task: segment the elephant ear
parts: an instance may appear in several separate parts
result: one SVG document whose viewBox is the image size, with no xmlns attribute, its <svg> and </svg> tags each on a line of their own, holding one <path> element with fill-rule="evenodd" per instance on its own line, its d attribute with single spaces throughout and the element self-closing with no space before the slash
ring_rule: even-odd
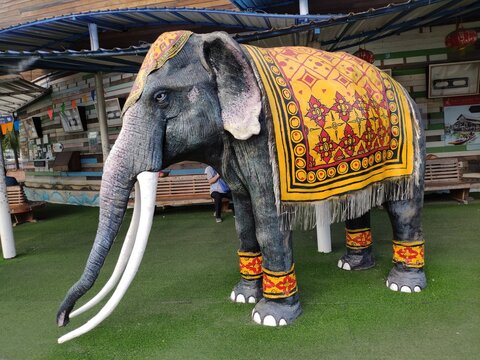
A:
<svg viewBox="0 0 480 360">
<path fill-rule="evenodd" d="M 236 139 L 245 140 L 254 135 L 258 135 L 260 131 L 260 126 L 259 117 L 261 109 L 261 94 L 252 69 L 246 57 L 240 47 L 228 34 L 221 32 L 215 32 L 210 34 L 202 35 L 203 41 L 203 53 L 206 65 L 216 78 L 219 100 L 222 112 L 222 118 L 224 129 L 231 133 Z"/>
</svg>

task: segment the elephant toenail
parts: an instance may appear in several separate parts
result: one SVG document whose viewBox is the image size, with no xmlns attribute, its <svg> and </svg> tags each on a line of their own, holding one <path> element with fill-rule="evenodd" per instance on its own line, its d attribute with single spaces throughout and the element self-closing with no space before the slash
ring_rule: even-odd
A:
<svg viewBox="0 0 480 360">
<path fill-rule="evenodd" d="M 343 265 L 342 269 L 350 271 L 351 269 L 350 265 L 349 265 L 346 261 Z"/>
<path fill-rule="evenodd" d="M 263 325 L 268 326 L 276 327 L 277 325 L 275 318 L 271 315 L 266 315 L 263 321 Z"/>
<path fill-rule="evenodd" d="M 406 286 L 403 286 L 400 288 L 400 292 L 407 293 L 411 293 L 412 291 L 410 287 Z"/>
<path fill-rule="evenodd" d="M 230 297 L 231 301 L 235 302 L 236 295 L 234 291 L 232 291 Z"/>
<path fill-rule="evenodd" d="M 414 292 L 420 292 L 423 290 L 419 287 L 421 286 L 415 286 L 414 288 Z"/>
<path fill-rule="evenodd" d="M 398 285 L 394 283 L 392 283 L 389 288 L 394 291 L 398 291 Z"/>
<path fill-rule="evenodd" d="M 287 325 L 287 323 L 285 319 L 281 319 L 279 322 L 279 326 L 283 326 Z"/>
<path fill-rule="evenodd" d="M 246 302 L 245 298 L 243 294 L 239 294 L 238 296 L 237 294 L 236 301 L 238 303 L 244 303 Z"/>
<path fill-rule="evenodd" d="M 343 267 L 343 261 L 341 260 L 339 260 L 337 264 L 338 267 L 341 268 Z"/>
<path fill-rule="evenodd" d="M 252 296 L 251 295 L 248 299 L 248 303 L 252 304 L 256 303 L 256 299 Z"/>
<path fill-rule="evenodd" d="M 261 324 L 261 318 L 258 312 L 255 312 L 253 316 L 253 320 L 258 324 Z"/>
</svg>

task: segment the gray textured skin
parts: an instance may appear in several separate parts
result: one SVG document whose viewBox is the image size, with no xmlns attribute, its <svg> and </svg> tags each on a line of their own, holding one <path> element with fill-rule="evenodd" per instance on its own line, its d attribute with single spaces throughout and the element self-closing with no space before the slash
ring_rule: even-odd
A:
<svg viewBox="0 0 480 360">
<path fill-rule="evenodd" d="M 252 73 L 252 69 L 239 63 L 239 56 L 246 59 L 235 42 L 226 40 L 225 36 L 211 34 L 206 36 L 193 35 L 178 55 L 171 59 L 161 68 L 149 76 L 141 98 L 125 114 L 121 133 L 105 164 L 100 196 L 100 214 L 97 235 L 83 274 L 68 292 L 57 314 L 58 326 L 66 325 L 76 301 L 92 287 L 116 236 L 127 206 L 128 196 L 138 174 L 143 171 L 159 171 L 178 161 L 187 160 L 200 161 L 216 168 L 231 188 L 236 212 L 236 228 L 240 244 L 238 250 L 246 252 L 262 252 L 263 266 L 274 272 L 288 271 L 293 263 L 291 232 L 280 229 L 275 200 L 272 170 L 269 157 L 266 115 L 268 108 L 264 105 L 260 116 L 261 132 L 247 140 L 237 140 L 222 127 L 222 104 L 228 102 L 228 96 L 242 93 L 250 85 L 245 83 L 245 76 Z M 396 240 L 415 240 L 421 238 L 420 213 L 423 190 L 419 187 L 416 199 L 409 202 L 388 204 L 387 208 L 391 216 Z M 302 312 L 297 295 L 281 300 L 260 300 L 252 314 L 258 312 L 262 319 L 271 314 L 277 322 L 284 318 L 289 324 Z M 251 295 L 260 293 L 261 282 L 255 281 L 251 283 L 241 280 L 233 290 L 238 294 Z M 410 272 L 400 270 L 391 275 L 400 284 L 412 284 Z M 160 92 L 167 94 L 167 100 L 161 100 Z M 425 284 L 421 280 L 413 280 L 423 288 Z"/>
</svg>

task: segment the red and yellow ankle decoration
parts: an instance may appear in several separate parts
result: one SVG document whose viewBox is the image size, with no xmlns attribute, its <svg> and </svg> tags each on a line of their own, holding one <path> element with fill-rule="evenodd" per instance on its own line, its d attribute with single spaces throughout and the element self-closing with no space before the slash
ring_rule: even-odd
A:
<svg viewBox="0 0 480 360">
<path fill-rule="evenodd" d="M 294 269 L 294 264 L 288 272 L 273 272 L 263 268 L 263 294 L 265 298 L 274 299 L 281 299 L 289 297 L 295 294 L 298 290 L 295 272 Z"/>
<path fill-rule="evenodd" d="M 372 237 L 370 228 L 365 228 L 361 229 L 346 229 L 346 244 L 347 248 L 355 250 L 362 250 L 367 248 L 372 245 Z"/>
<path fill-rule="evenodd" d="M 416 241 L 399 241 L 393 240 L 393 262 L 405 264 L 407 267 L 416 268 L 420 268 L 424 266 L 424 240 Z"/>
<path fill-rule="evenodd" d="M 244 252 L 238 251 L 240 270 L 241 277 L 247 280 L 254 280 L 259 279 L 263 276 L 262 265 L 262 257 L 260 252 L 253 253 L 251 252 Z"/>
<path fill-rule="evenodd" d="M 238 251 L 241 277 L 246 280 L 256 280 L 262 278 L 263 286 L 263 293 L 265 298 L 276 299 L 280 299 L 289 297 L 293 295 L 298 291 L 296 277 L 293 264 L 289 271 L 285 272 L 274 272 L 262 267 L 262 257 L 260 252 L 246 252 Z"/>
</svg>

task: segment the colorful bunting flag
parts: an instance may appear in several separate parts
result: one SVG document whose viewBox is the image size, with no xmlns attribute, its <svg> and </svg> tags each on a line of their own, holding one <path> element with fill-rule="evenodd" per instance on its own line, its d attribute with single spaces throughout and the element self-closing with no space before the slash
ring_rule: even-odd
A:
<svg viewBox="0 0 480 360">
<path fill-rule="evenodd" d="M 61 109 L 62 115 L 65 111 L 65 103 L 63 102 L 61 106 Z"/>
<path fill-rule="evenodd" d="M 74 99 L 70 101 L 72 102 L 71 103 L 72 109 L 75 109 L 77 107 L 76 100 Z"/>
<path fill-rule="evenodd" d="M 52 108 L 49 108 L 47 111 L 48 115 L 50 120 L 53 120 L 53 116 L 54 112 Z"/>
<path fill-rule="evenodd" d="M 95 100 L 95 90 L 91 90 L 91 97 L 94 102 Z"/>
</svg>

